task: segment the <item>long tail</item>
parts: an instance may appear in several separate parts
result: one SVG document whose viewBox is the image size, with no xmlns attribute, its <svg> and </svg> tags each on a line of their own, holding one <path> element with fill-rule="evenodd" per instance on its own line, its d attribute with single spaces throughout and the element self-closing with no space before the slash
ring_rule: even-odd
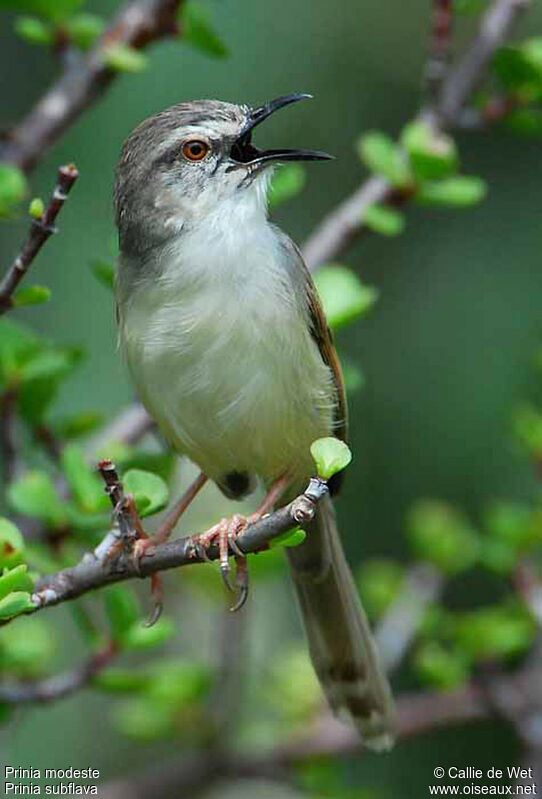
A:
<svg viewBox="0 0 542 799">
<path fill-rule="evenodd" d="M 337 527 L 332 500 L 328 495 L 319 504 L 318 512 L 308 531 L 307 540 L 300 546 L 288 549 L 295 587 L 305 626 L 312 663 L 332 709 L 337 715 L 349 718 L 359 730 L 364 744 L 375 751 L 386 751 L 393 745 L 395 721 L 394 705 L 388 681 L 380 665 L 375 642 L 366 616 L 362 608 L 354 582 L 344 554 Z"/>
</svg>

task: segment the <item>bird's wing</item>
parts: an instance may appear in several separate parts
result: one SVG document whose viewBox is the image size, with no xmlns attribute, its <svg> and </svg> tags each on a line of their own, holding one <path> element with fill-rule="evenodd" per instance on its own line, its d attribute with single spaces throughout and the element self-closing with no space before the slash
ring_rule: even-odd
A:
<svg viewBox="0 0 542 799">
<path fill-rule="evenodd" d="M 336 393 L 335 428 L 334 432 L 337 437 L 346 442 L 348 437 L 348 418 L 346 397 L 343 374 L 337 351 L 334 344 L 332 332 L 329 327 L 314 283 L 300 251 L 296 244 L 282 231 L 276 228 L 281 240 L 281 244 L 290 256 L 288 260 L 294 263 L 297 275 L 301 276 L 303 281 L 302 290 L 308 306 L 310 329 L 311 334 L 319 349 L 322 358 L 325 363 L 332 371 Z"/>
</svg>

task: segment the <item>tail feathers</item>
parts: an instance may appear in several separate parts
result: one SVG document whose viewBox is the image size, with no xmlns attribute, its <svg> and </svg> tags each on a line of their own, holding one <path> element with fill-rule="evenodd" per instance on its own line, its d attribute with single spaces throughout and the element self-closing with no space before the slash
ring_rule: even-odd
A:
<svg viewBox="0 0 542 799">
<path fill-rule="evenodd" d="M 393 700 L 387 678 L 380 664 L 375 642 L 343 551 L 336 524 L 335 515 L 331 499 L 326 497 L 320 503 L 315 520 L 311 523 L 305 544 L 288 550 L 296 591 L 306 631 L 312 663 L 331 707 L 338 716 L 349 718 L 359 730 L 364 744 L 375 751 L 388 751 L 394 743 L 395 716 Z"/>
</svg>

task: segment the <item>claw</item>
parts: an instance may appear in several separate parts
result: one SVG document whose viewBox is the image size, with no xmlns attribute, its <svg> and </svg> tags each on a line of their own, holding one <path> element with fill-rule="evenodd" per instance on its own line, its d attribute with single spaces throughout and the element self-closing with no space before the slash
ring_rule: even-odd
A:
<svg viewBox="0 0 542 799">
<path fill-rule="evenodd" d="M 240 549 L 236 542 L 236 540 L 232 537 L 230 537 L 229 542 L 229 547 L 232 551 L 236 557 L 243 558 L 246 556 L 244 552 Z"/>
<path fill-rule="evenodd" d="M 235 593 L 235 588 L 232 584 L 229 576 L 230 570 L 229 563 L 225 563 L 220 565 L 220 569 L 223 581 L 228 590 L 232 593 Z"/>
<path fill-rule="evenodd" d="M 146 628 L 150 628 L 158 621 L 162 614 L 164 602 L 164 586 L 162 578 L 158 573 L 151 575 L 151 593 L 154 603 L 149 617 L 143 625 Z"/>
<path fill-rule="evenodd" d="M 243 607 L 247 600 L 249 591 L 248 590 L 248 585 L 241 588 L 238 600 L 232 607 L 229 608 L 230 612 L 234 613 L 238 611 Z"/>
<path fill-rule="evenodd" d="M 212 563 L 212 561 L 207 554 L 205 546 L 199 541 L 193 539 L 193 545 L 196 556 L 202 560 L 207 563 Z"/>
<path fill-rule="evenodd" d="M 246 556 L 241 557 L 243 558 L 236 558 L 237 569 L 236 578 L 236 585 L 239 589 L 239 596 L 235 604 L 230 608 L 230 612 L 236 612 L 243 607 L 248 597 L 249 589 L 249 581 L 248 564 Z"/>
</svg>

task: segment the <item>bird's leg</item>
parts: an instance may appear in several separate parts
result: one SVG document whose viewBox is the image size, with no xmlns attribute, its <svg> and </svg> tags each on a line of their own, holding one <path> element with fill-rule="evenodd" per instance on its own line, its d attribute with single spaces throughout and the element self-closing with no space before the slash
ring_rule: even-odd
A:
<svg viewBox="0 0 542 799">
<path fill-rule="evenodd" d="M 206 551 L 210 546 L 217 545 L 219 550 L 219 564 L 223 580 L 229 591 L 239 590 L 239 597 L 236 603 L 230 610 L 233 612 L 239 610 L 244 604 L 248 595 L 249 574 L 246 556 L 238 546 L 236 542 L 238 537 L 243 533 L 248 526 L 254 523 L 270 512 L 290 483 L 290 478 L 286 473 L 272 485 L 258 509 L 247 517 L 237 514 L 230 518 L 224 518 L 219 523 L 195 538 L 196 550 L 202 557 L 206 558 Z M 235 586 L 232 586 L 229 576 L 230 569 L 229 560 L 230 550 L 236 562 L 236 573 Z"/>
<path fill-rule="evenodd" d="M 201 472 L 173 507 L 155 533 L 155 534 L 148 538 L 142 529 L 139 537 L 136 541 L 133 548 L 133 554 L 138 564 L 140 558 L 168 539 L 183 513 L 187 509 L 207 480 L 207 476 Z M 151 576 L 151 593 L 153 601 L 153 607 L 150 617 L 144 626 L 149 627 L 153 626 L 160 617 L 163 609 L 164 597 L 164 587 L 161 575 L 156 573 Z"/>
<path fill-rule="evenodd" d="M 205 474 L 200 473 L 197 478 L 193 481 L 178 501 L 168 513 L 165 518 L 156 531 L 152 536 L 138 539 L 135 544 L 134 549 L 134 555 L 138 560 L 144 555 L 157 546 L 167 541 L 178 522 L 181 517 L 197 495 L 208 479 Z"/>
</svg>

